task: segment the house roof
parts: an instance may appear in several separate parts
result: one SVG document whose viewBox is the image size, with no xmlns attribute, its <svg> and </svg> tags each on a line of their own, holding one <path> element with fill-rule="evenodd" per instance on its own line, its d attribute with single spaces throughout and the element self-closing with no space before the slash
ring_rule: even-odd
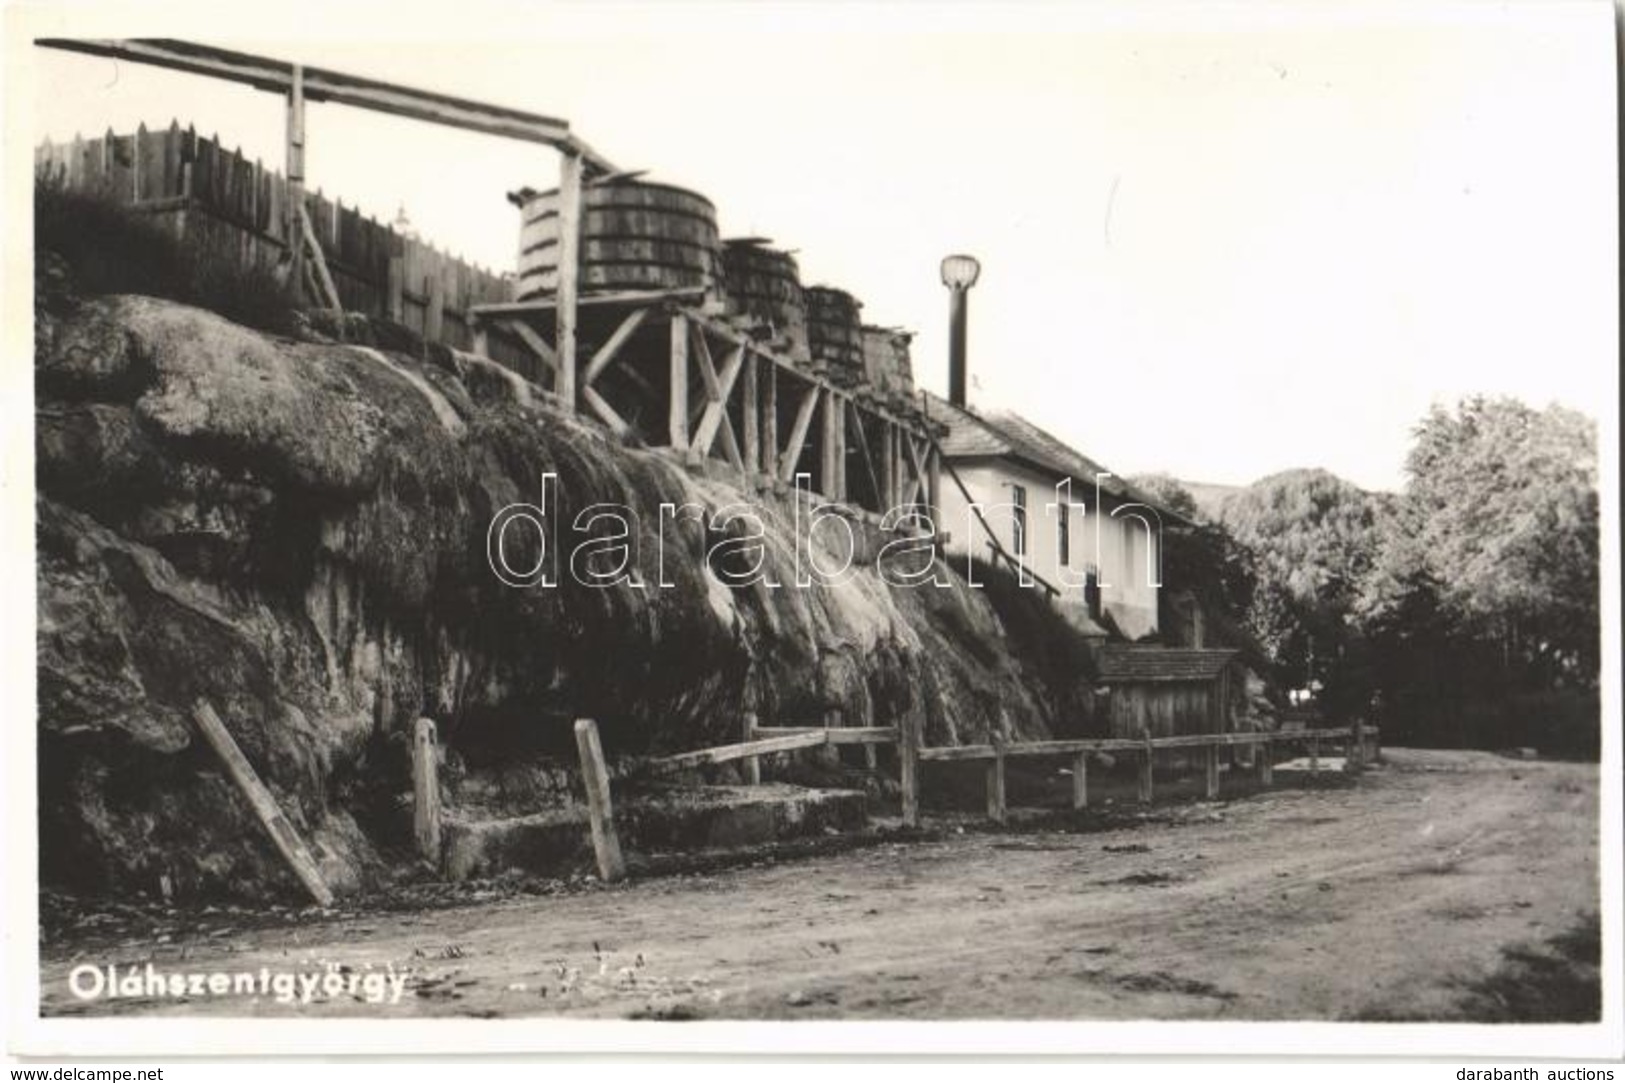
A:
<svg viewBox="0 0 1625 1083">
<path fill-rule="evenodd" d="M 1237 654 L 1234 650 L 1119 645 L 1103 647 L 1097 657 L 1098 677 L 1104 683 L 1184 682 L 1208 681 L 1217 677 Z"/>
<path fill-rule="evenodd" d="M 1092 490 L 1098 479 L 1101 491 L 1122 500 L 1144 503 L 1157 509 L 1163 515 L 1184 523 L 1185 518 L 1168 509 L 1093 459 L 1077 451 L 1061 439 L 1016 413 L 1005 410 L 975 412 L 959 407 L 928 393 L 930 417 L 947 425 L 948 433 L 940 442 L 943 455 L 949 460 L 994 457 L 1012 458 L 1058 477 L 1070 477 Z"/>
</svg>

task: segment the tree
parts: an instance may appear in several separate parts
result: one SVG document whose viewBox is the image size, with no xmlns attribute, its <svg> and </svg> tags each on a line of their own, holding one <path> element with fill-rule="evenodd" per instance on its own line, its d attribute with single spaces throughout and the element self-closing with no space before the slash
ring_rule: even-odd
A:
<svg viewBox="0 0 1625 1083">
<path fill-rule="evenodd" d="M 1205 519 L 1193 495 L 1185 485 L 1177 479 L 1165 473 L 1151 473 L 1136 476 L 1130 479 L 1132 485 L 1150 498 L 1151 502 L 1162 509 L 1170 511 L 1194 523 Z"/>
<path fill-rule="evenodd" d="M 1408 482 L 1404 507 L 1396 511 L 1395 528 L 1385 533 L 1374 575 L 1360 599 L 1364 618 L 1381 622 L 1421 588 L 1433 594 L 1463 637 L 1495 645 L 1502 662 L 1526 687 L 1595 682 L 1600 650 L 1598 496 L 1595 422 L 1576 412 L 1556 405 L 1540 411 L 1512 399 L 1475 397 L 1461 402 L 1454 412 L 1435 406 L 1416 429 L 1416 441 L 1407 461 Z"/>
<path fill-rule="evenodd" d="M 1221 523 L 1251 554 L 1256 586 L 1247 618 L 1250 630 L 1273 659 L 1283 680 L 1297 686 L 1319 681 L 1335 714 L 1359 706 L 1365 692 L 1350 685 L 1345 664 L 1351 636 L 1350 614 L 1361 583 L 1372 566 L 1374 499 L 1357 487 L 1321 469 L 1287 471 L 1263 479 L 1225 500 Z"/>
</svg>

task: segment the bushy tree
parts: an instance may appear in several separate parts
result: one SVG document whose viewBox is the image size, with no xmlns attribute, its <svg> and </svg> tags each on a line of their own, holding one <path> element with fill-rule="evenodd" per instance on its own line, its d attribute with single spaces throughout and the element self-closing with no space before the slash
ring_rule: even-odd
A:
<svg viewBox="0 0 1625 1083">
<path fill-rule="evenodd" d="M 1538 411 L 1512 399 L 1471 398 L 1452 411 L 1436 406 L 1420 424 L 1407 464 L 1408 488 L 1380 535 L 1377 560 L 1359 599 L 1360 618 L 1374 629 L 1389 629 L 1424 602 L 1450 621 L 1452 634 L 1493 648 L 1506 677 L 1525 687 L 1595 683 L 1600 650 L 1598 501 L 1595 423 L 1581 414 L 1556 405 Z"/>
<path fill-rule="evenodd" d="M 1277 665 L 1282 681 L 1299 686 L 1318 680 L 1325 686 L 1327 700 L 1337 712 L 1358 701 L 1364 691 L 1350 688 L 1345 665 L 1350 644 L 1350 614 L 1361 583 L 1373 564 L 1375 500 L 1357 487 L 1321 469 L 1287 471 L 1263 479 L 1225 500 L 1221 523 L 1249 553 L 1256 585 L 1246 618 L 1250 630 Z"/>
</svg>

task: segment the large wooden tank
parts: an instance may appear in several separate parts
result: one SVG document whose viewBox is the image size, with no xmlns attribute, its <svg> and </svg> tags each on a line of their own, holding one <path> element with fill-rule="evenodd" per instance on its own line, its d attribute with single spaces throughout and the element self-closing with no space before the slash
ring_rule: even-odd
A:
<svg viewBox="0 0 1625 1083">
<path fill-rule="evenodd" d="M 849 387 L 864 379 L 864 338 L 861 317 L 861 303 L 845 291 L 828 287 L 810 287 L 805 290 L 808 313 L 808 338 L 813 363 L 825 365 L 831 380 Z"/>
<path fill-rule="evenodd" d="M 773 338 L 793 360 L 805 362 L 810 359 L 807 300 L 801 283 L 797 263 L 790 253 L 770 246 L 760 237 L 725 241 L 723 252 L 724 281 L 730 312 L 750 317 L 767 326 Z"/>
<path fill-rule="evenodd" d="M 583 291 L 655 290 L 717 287 L 723 269 L 715 206 L 702 195 L 674 186 L 628 179 L 584 186 L 579 287 Z M 523 201 L 517 298 L 523 300 L 555 293 L 558 285 L 559 195 L 557 189 L 533 195 Z"/>
<path fill-rule="evenodd" d="M 864 342 L 864 370 L 867 383 L 884 398 L 899 406 L 911 404 L 914 392 L 910 351 L 912 333 L 898 329 L 864 325 L 862 329 Z"/>
</svg>

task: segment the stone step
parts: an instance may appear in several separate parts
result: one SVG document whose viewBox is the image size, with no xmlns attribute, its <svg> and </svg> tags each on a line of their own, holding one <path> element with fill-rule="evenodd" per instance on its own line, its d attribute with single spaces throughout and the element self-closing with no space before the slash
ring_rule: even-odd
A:
<svg viewBox="0 0 1625 1083">
<path fill-rule="evenodd" d="M 628 853 L 681 852 L 740 848 L 780 840 L 864 828 L 868 822 L 865 794 L 858 791 L 808 788 L 773 783 L 756 786 L 673 787 L 616 800 L 615 818 L 622 849 Z M 442 863 L 445 878 L 454 881 L 497 875 L 511 869 L 547 874 L 593 862 L 586 808 L 577 806 L 513 817 L 481 818 L 477 812 L 448 808 L 444 813 Z"/>
</svg>

